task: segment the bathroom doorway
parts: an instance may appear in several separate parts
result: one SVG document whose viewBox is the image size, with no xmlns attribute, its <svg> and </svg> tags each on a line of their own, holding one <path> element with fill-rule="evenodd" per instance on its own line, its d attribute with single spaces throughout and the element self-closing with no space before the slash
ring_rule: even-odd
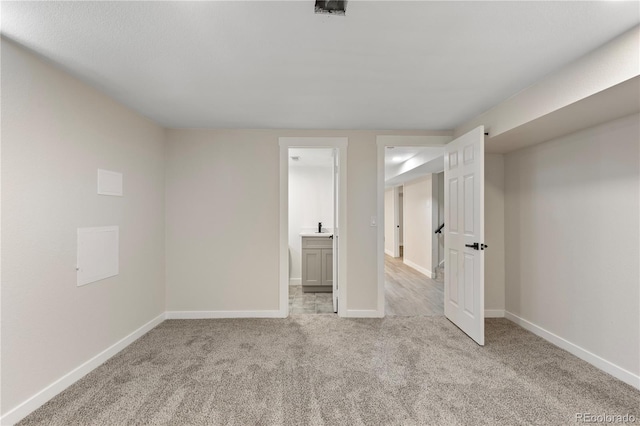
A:
<svg viewBox="0 0 640 426">
<path fill-rule="evenodd" d="M 334 267 L 333 250 L 334 226 L 334 170 L 336 153 L 334 148 L 289 148 L 288 194 L 289 222 L 288 230 L 289 250 L 289 314 L 325 314 L 337 312 L 333 303 L 333 271 Z"/>
<path fill-rule="evenodd" d="M 281 177 L 280 284 L 280 312 L 285 317 L 291 314 L 334 314 L 345 315 L 344 303 L 346 296 L 346 270 L 344 262 L 346 242 L 345 217 L 346 182 L 344 176 L 346 169 L 346 138 L 280 138 Z"/>
</svg>

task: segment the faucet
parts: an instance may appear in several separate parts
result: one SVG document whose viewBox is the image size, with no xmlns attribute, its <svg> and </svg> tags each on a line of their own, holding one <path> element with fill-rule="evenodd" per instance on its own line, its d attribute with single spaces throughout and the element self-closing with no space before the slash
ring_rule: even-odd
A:
<svg viewBox="0 0 640 426">
<path fill-rule="evenodd" d="M 318 233 L 321 233 L 322 231 L 322 222 L 319 222 L 318 225 Z"/>
</svg>

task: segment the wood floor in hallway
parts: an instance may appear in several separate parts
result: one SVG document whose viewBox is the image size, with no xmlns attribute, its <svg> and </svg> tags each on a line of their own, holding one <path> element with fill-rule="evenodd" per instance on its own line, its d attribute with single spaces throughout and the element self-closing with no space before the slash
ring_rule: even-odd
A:
<svg viewBox="0 0 640 426">
<path fill-rule="evenodd" d="M 444 283 L 431 279 L 412 268 L 404 264 L 402 257 L 396 258 L 385 255 L 385 315 L 390 316 L 439 316 L 444 315 Z"/>
</svg>

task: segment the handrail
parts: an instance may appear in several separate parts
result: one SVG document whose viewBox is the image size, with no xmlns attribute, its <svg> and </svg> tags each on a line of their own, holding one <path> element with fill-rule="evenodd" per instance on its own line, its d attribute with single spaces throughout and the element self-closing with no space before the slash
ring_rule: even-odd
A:
<svg viewBox="0 0 640 426">
<path fill-rule="evenodd" d="M 443 227 L 444 229 L 445 224 L 444 222 L 443 224 L 439 226 L 437 230 L 434 232 L 437 234 L 441 234 L 442 232 Z"/>
</svg>

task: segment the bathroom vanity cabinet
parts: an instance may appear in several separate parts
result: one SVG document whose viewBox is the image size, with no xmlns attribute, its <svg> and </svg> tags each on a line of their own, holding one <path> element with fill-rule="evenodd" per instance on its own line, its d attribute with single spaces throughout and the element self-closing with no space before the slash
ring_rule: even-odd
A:
<svg viewBox="0 0 640 426">
<path fill-rule="evenodd" d="M 333 240 L 331 234 L 319 234 L 312 236 L 302 236 L 302 244 L 301 248 L 302 254 L 302 259 L 301 263 L 302 275 L 301 283 L 304 292 L 331 292 L 333 285 Z"/>
</svg>

